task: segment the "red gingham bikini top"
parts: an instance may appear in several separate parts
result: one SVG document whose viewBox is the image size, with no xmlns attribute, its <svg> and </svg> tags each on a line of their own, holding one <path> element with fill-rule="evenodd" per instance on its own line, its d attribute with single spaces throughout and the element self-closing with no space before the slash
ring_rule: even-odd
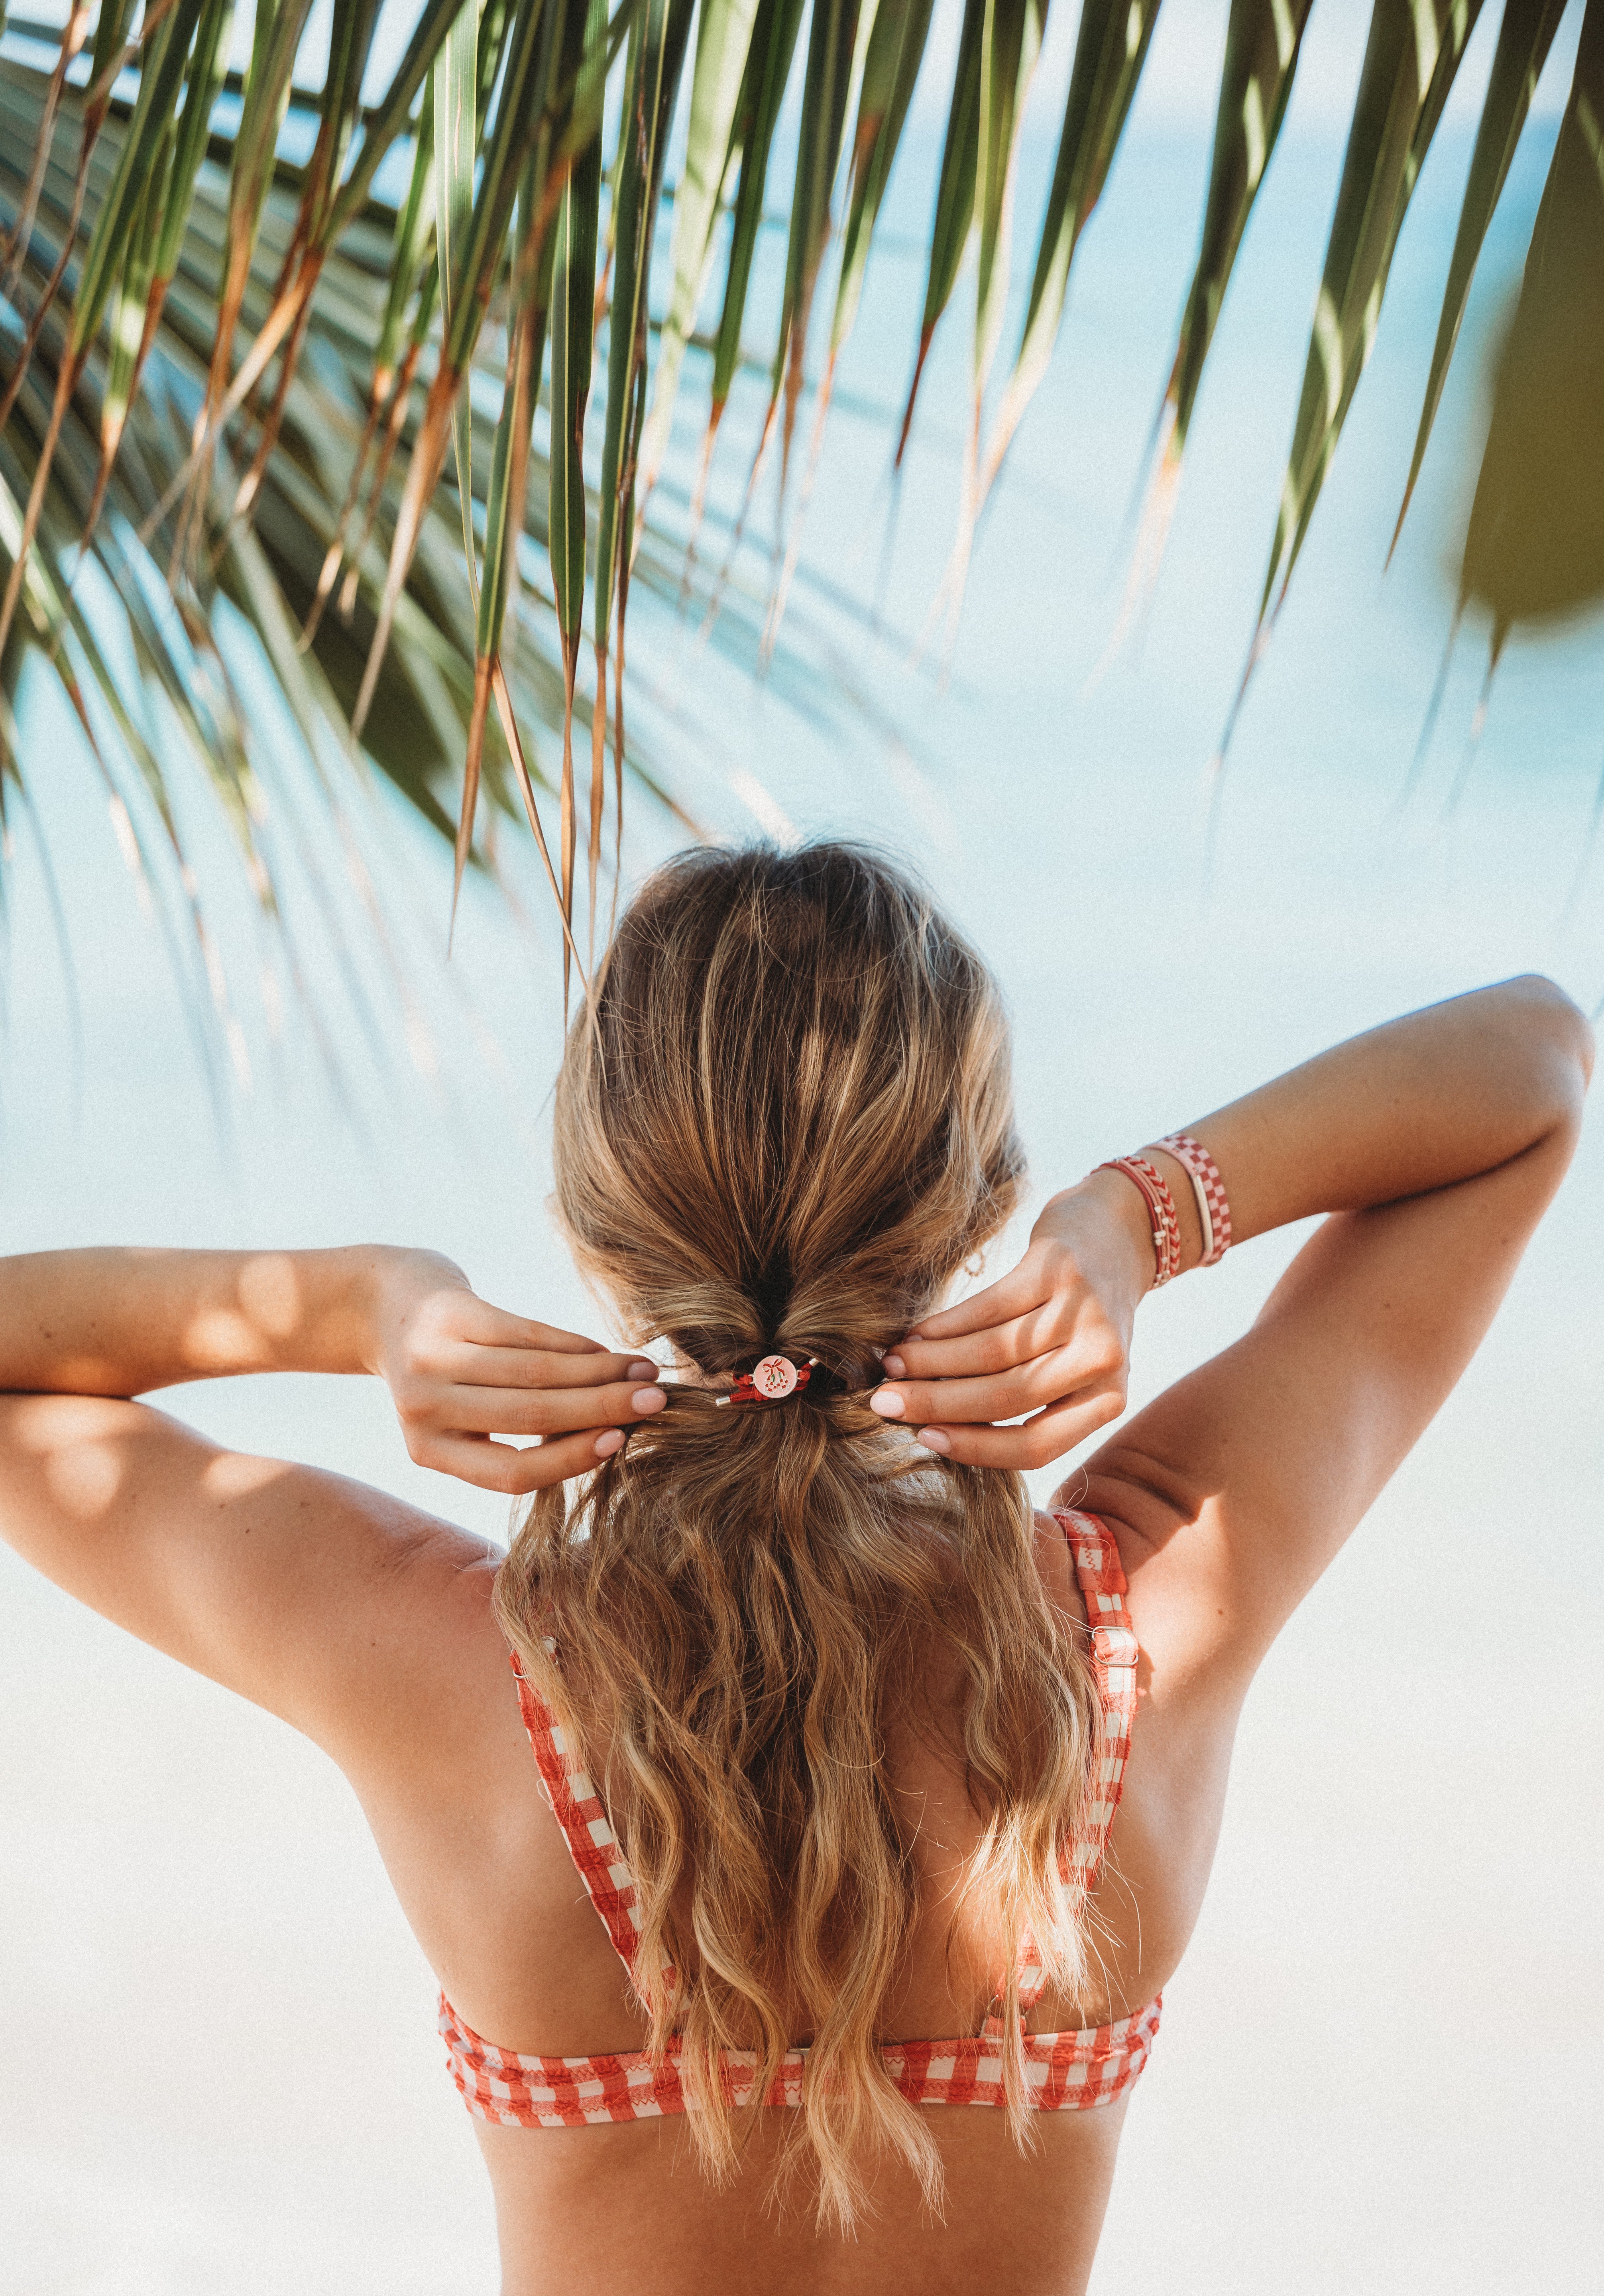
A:
<svg viewBox="0 0 1604 2296">
<path fill-rule="evenodd" d="M 439 2023 L 454 2079 L 471 2113 L 492 2121 L 526 2128 L 577 2127 L 682 2113 L 688 2109 L 673 2042 L 661 2060 L 639 2051 L 577 2057 L 551 2057 L 505 2051 L 473 2034 L 441 1993 Z M 1077 1512 L 1057 1515 L 1069 1545 L 1092 1629 L 1093 1661 L 1104 1722 L 1093 1824 L 1072 1854 L 1090 1886 L 1101 1862 L 1121 1791 L 1135 1704 L 1136 1642 L 1124 1599 L 1127 1588 L 1114 1539 L 1098 1518 Z M 639 1920 L 635 1888 L 596 1789 L 545 1702 L 513 1659 L 521 1710 L 545 1792 L 588 1893 L 626 1970 L 632 1972 Z M 1022 2037 L 1030 2105 L 1049 2111 L 1100 2107 L 1124 2093 L 1144 2068 L 1160 2020 L 1161 1995 L 1145 2007 L 1102 2028 Z M 976 2037 L 888 2043 L 881 2051 L 886 2070 L 903 2095 L 915 2104 L 1003 2105 L 1000 2021 L 994 2013 Z M 789 2051 L 764 2103 L 772 2106 L 800 2104 L 807 2049 Z M 730 2051 L 724 2059 L 732 2103 L 748 2103 L 757 2062 L 750 2053 Z M 1027 2013 L 1043 1989 L 1044 1973 L 1029 1948 L 1019 1972 L 1020 2013 Z"/>
</svg>

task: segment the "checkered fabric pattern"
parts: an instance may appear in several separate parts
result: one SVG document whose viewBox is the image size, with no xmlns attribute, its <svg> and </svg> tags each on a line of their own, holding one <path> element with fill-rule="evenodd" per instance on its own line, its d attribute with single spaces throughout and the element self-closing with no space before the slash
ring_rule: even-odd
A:
<svg viewBox="0 0 1604 2296">
<path fill-rule="evenodd" d="M 586 1890 L 626 1969 L 633 1974 L 641 1923 L 636 1890 L 603 1804 L 576 1750 L 569 1750 L 563 1730 L 543 1697 L 524 1675 L 515 1652 L 511 1660 L 522 1717 L 545 1792 Z"/>
<path fill-rule="evenodd" d="M 439 2023 L 454 2079 L 470 2112 L 481 2119 L 520 2128 L 573 2128 L 681 2114 L 688 2106 L 675 2050 L 656 2062 L 643 2051 L 567 2059 L 514 2054 L 481 2039 L 458 2017 L 442 1994 Z M 1162 2007 L 1158 1999 L 1141 2011 L 1101 2029 L 1024 2037 L 1024 2071 L 1029 2105 L 1045 2111 L 1093 2108 L 1111 2102 L 1133 2084 L 1147 2062 Z M 1000 2042 L 983 2037 L 888 2044 L 881 2053 L 888 2074 L 911 2103 L 999 2106 L 1005 2104 Z M 801 2105 L 808 2051 L 789 2051 L 765 2102 L 772 2107 Z M 731 2103 L 738 2108 L 749 2103 L 757 2062 L 749 2053 L 727 2052 L 723 2068 Z"/>
<path fill-rule="evenodd" d="M 441 1993 L 439 2023 L 452 2074 L 470 2112 L 490 2121 L 527 2128 L 577 2127 L 682 2113 L 689 2110 L 675 2044 L 659 2061 L 642 2051 L 580 2057 L 550 2057 L 504 2051 L 473 2033 Z M 1127 1588 L 1113 1538 L 1094 1516 L 1066 1512 L 1056 1517 L 1066 1533 L 1091 1626 L 1093 1669 L 1104 1718 L 1094 1804 L 1088 1830 L 1065 1866 L 1089 1888 L 1099 1868 L 1120 1796 L 1135 1705 L 1136 1642 L 1124 1599 Z M 593 1784 L 541 1696 L 513 1659 L 520 1707 L 544 1784 L 584 1883 L 626 1969 L 633 1969 L 640 1924 L 635 1889 Z M 1147 2062 L 1161 2014 L 1161 1997 L 1125 2018 L 1100 2028 L 1022 2037 L 1028 2103 L 1043 2111 L 1086 2109 L 1110 2103 L 1132 2085 Z M 993 2015 L 977 2037 L 888 2043 L 881 2052 L 887 2072 L 905 2098 L 916 2104 L 1003 2105 L 1002 2025 Z M 789 2051 L 765 2101 L 769 2107 L 800 2105 L 808 2051 Z M 726 2052 L 722 2064 L 727 2093 L 736 2107 L 749 2103 L 757 2061 L 749 2052 Z M 1043 1972 L 1032 1948 L 1022 1961 L 1019 1980 L 1022 2011 L 1033 2005 L 1042 1991 Z"/>
<path fill-rule="evenodd" d="M 1198 1201 L 1204 1239 L 1204 1254 L 1199 1265 L 1206 1267 L 1216 1265 L 1230 1247 L 1232 1238 L 1231 1214 L 1223 1179 L 1214 1158 L 1200 1142 L 1183 1133 L 1166 1136 L 1155 1144 L 1172 1155 L 1188 1172 Z"/>
<path fill-rule="evenodd" d="M 1072 1510 L 1054 1513 L 1068 1543 L 1091 1631 L 1093 1669 L 1101 1710 L 1101 1733 L 1093 1780 L 1095 1791 L 1085 1831 L 1060 1863 L 1065 1882 L 1076 1880 L 1081 1891 L 1089 1891 L 1095 1882 L 1121 1795 L 1136 1703 L 1137 1642 L 1124 1599 L 1128 1590 L 1115 1540 L 1098 1518 Z M 1027 2013 L 1040 1997 L 1045 1974 L 1033 1946 L 1027 1943 L 1019 1978 L 1021 2013 Z M 1002 2021 L 994 2013 L 982 2030 L 986 2037 L 1001 2036 Z"/>
</svg>

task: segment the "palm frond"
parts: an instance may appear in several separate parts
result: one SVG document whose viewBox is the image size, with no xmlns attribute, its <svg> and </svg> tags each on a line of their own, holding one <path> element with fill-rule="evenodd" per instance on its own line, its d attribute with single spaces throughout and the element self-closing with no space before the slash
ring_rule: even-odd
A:
<svg viewBox="0 0 1604 2296">
<path fill-rule="evenodd" d="M 1604 0 L 1591 0 L 1583 24 L 1571 91 L 1533 233 L 1519 298 L 1496 362 L 1492 414 L 1461 558 L 1459 603 L 1480 604 L 1491 618 L 1494 662 L 1515 623 L 1543 624 L 1572 617 L 1604 595 Z"/>
<path fill-rule="evenodd" d="M 253 630 L 331 789 L 375 767 L 455 849 L 455 884 L 479 858 L 480 803 L 527 817 L 546 858 L 572 963 L 578 880 L 573 720 L 589 718 L 592 751 L 585 890 L 594 936 L 611 723 L 617 853 L 626 775 L 661 785 L 625 739 L 625 630 L 632 579 L 671 597 L 692 583 L 709 460 L 738 371 L 766 373 L 766 406 L 745 493 L 779 437 L 782 503 L 821 292 L 833 302 L 801 504 L 806 504 L 840 355 L 872 281 L 871 250 L 918 79 L 930 69 L 932 0 L 428 0 L 376 102 L 365 102 L 382 0 L 333 0 L 320 81 L 299 88 L 310 0 L 258 0 L 247 68 L 226 72 L 233 0 L 75 0 L 51 69 L 28 62 L 45 30 L 13 19 L 0 66 L 0 256 L 9 307 L 0 393 L 0 798 L 21 788 L 12 718 L 24 656 L 46 660 L 106 763 L 146 791 L 142 823 L 172 844 L 171 764 L 118 686 L 105 617 L 121 614 L 139 670 L 225 808 L 263 905 L 275 899 L 251 742 L 217 644 L 225 604 Z M 1084 0 L 1011 369 L 991 377 L 1011 276 L 1011 200 L 1047 0 L 964 0 L 927 236 L 925 291 L 893 462 L 901 465 L 929 353 L 971 250 L 977 261 L 970 434 L 946 598 L 955 618 L 979 512 L 1054 352 L 1079 243 L 1103 195 L 1142 83 L 1160 0 Z M 1481 0 L 1375 0 L 1248 670 L 1288 591 L 1375 338 L 1399 234 Z M 1461 603 L 1486 603 L 1496 630 L 1552 610 L 1551 588 L 1496 572 L 1508 535 L 1541 527 L 1516 478 L 1543 425 L 1556 312 L 1604 302 L 1594 226 L 1601 0 L 1587 0 L 1575 78 L 1502 375 L 1466 552 Z M 1312 0 L 1232 0 L 1199 257 L 1168 373 L 1147 562 L 1154 570 L 1235 258 L 1292 95 Z M 1407 512 L 1451 364 L 1475 266 L 1565 0 L 1505 0 L 1403 505 Z M 798 565 L 800 509 L 763 597 L 719 579 L 703 589 L 720 642 L 745 660 L 766 660 Z M 681 540 L 641 510 L 663 467 L 677 394 L 692 359 L 708 378 L 701 457 Z M 744 341 L 759 234 L 777 195 L 787 246 L 773 340 Z M 789 180 L 773 183 L 777 128 L 794 83 L 799 130 Z M 605 328 L 602 414 L 587 424 L 596 328 Z M 681 102 L 689 123 L 679 184 L 663 181 Z M 1576 384 L 1576 423 L 1593 439 L 1599 399 Z M 674 199 L 667 263 L 656 263 L 659 209 Z M 540 808 L 556 799 L 554 858 Z"/>
<path fill-rule="evenodd" d="M 59 93 L 22 259 L 19 302 L 61 269 L 70 289 L 45 309 L 0 441 L 0 566 L 15 584 L 15 609 L 0 666 L 0 782 L 19 796 L 44 767 L 19 749 L 14 714 L 28 661 L 47 668 L 67 696 L 103 780 L 118 836 L 170 939 L 187 1004 L 210 1013 L 209 1041 L 240 1043 L 175 792 L 189 776 L 204 781 L 225 818 L 265 922 L 280 931 L 287 842 L 333 938 L 349 900 L 348 856 L 364 849 L 364 775 L 372 765 L 444 837 L 457 831 L 460 766 L 473 733 L 492 808 L 543 833 L 539 806 L 561 794 L 561 771 L 544 738 L 561 731 L 569 705 L 565 668 L 546 578 L 550 480 L 544 426 L 536 429 L 554 234 L 548 227 L 494 318 L 460 401 L 464 456 L 429 497 L 392 610 L 395 644 L 374 652 L 397 508 L 391 455 L 404 469 L 420 433 L 420 381 L 443 337 L 427 102 L 413 164 L 398 167 L 397 204 L 368 201 L 328 246 L 293 360 L 232 410 L 208 449 L 204 504 L 192 501 L 232 247 L 231 135 L 195 126 L 243 91 L 221 85 L 228 9 L 206 0 L 165 140 L 144 136 L 137 102 L 113 102 L 91 148 L 80 213 L 74 218 L 85 94 L 69 82 Z M 218 616 L 232 611 L 253 630 L 343 827 L 341 850 L 323 852 L 254 729 L 218 644 Z M 250 340 L 281 303 L 305 217 L 305 171 L 280 160 L 264 193 L 239 324 Z M 50 77 L 0 58 L 0 226 L 20 219 Z M 732 660 L 757 661 L 762 600 L 732 595 L 716 639 Z M 673 543 L 655 531 L 636 557 L 637 579 L 671 603 L 682 579 Z M 661 770 L 620 743 L 618 775 L 666 802 Z M 78 339 L 84 275 L 107 281 L 100 327 Z M 515 228 L 521 247 L 533 238 L 542 187 L 530 175 Z M 110 263 L 89 262 L 113 212 L 129 218 Z M 275 435 L 243 513 L 238 498 L 270 420 Z M 186 570 L 170 587 L 168 570 L 188 521 Z M 503 366 L 513 378 L 498 422 L 490 393 Z M 132 145 L 146 154 L 143 191 L 129 193 Z M 463 580 L 464 534 L 473 538 L 475 581 Z"/>
</svg>

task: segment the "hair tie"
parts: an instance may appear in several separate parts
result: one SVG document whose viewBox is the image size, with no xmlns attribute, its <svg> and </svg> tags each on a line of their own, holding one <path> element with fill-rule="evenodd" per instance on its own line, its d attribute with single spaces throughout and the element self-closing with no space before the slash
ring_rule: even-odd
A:
<svg viewBox="0 0 1604 2296">
<path fill-rule="evenodd" d="M 799 1365 L 784 1355 L 775 1353 L 763 1357 L 749 1372 L 738 1376 L 729 1392 L 716 1398 L 716 1408 L 729 1405 L 782 1401 L 807 1388 L 819 1360 L 815 1356 Z"/>
</svg>

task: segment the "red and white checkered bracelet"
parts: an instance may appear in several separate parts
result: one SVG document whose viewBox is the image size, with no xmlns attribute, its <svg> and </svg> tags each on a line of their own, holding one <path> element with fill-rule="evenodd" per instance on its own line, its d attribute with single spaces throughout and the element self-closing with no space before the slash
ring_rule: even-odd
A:
<svg viewBox="0 0 1604 2296">
<path fill-rule="evenodd" d="M 1181 1258 L 1180 1226 L 1174 1200 L 1166 1183 L 1154 1166 L 1142 1156 L 1127 1156 L 1104 1161 L 1097 1169 L 1113 1169 L 1123 1173 L 1140 1190 L 1149 1209 L 1155 1259 L 1155 1289 L 1169 1282 L 1180 1272 Z"/>
<path fill-rule="evenodd" d="M 1197 1201 L 1204 1246 L 1199 1266 L 1207 1267 L 1217 1264 L 1232 1243 L 1232 1224 L 1229 1205 L 1219 1168 L 1207 1150 L 1192 1136 L 1178 1133 L 1161 1139 L 1156 1144 L 1176 1160 L 1188 1172 Z"/>
</svg>

